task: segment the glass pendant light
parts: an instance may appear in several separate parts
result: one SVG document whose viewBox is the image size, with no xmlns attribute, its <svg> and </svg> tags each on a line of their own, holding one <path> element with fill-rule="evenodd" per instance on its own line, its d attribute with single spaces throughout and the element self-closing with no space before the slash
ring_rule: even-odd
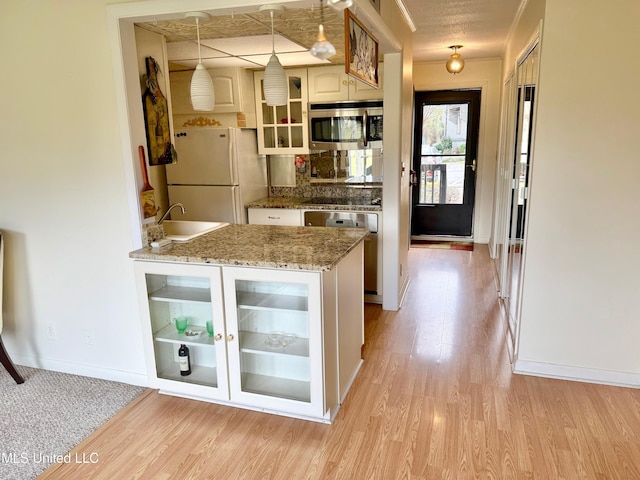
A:
<svg viewBox="0 0 640 480">
<path fill-rule="evenodd" d="M 285 72 L 275 52 L 275 39 L 273 23 L 274 12 L 282 12 L 285 8 L 280 5 L 265 5 L 260 7 L 260 11 L 269 11 L 271 19 L 272 41 L 272 54 L 264 72 L 263 86 L 265 102 L 269 106 L 282 106 L 287 104 L 288 98 L 288 84 Z"/>
<path fill-rule="evenodd" d="M 448 47 L 454 50 L 454 52 L 449 59 L 446 64 L 446 68 L 449 73 L 456 74 L 460 73 L 464 68 L 465 62 L 457 52 L 458 49 L 462 48 L 461 44 Z"/>
<path fill-rule="evenodd" d="M 323 5 L 322 0 L 320 0 L 320 4 L 321 22 L 319 25 L 319 29 L 318 36 L 316 41 L 313 45 L 310 50 L 311 55 L 317 58 L 323 59 L 327 59 L 334 55 L 335 55 L 336 51 L 334 46 L 327 39 L 324 32 L 324 16 Z"/>
<path fill-rule="evenodd" d="M 192 106 L 195 111 L 213 111 L 215 102 L 215 94 L 212 80 L 208 72 L 201 62 L 201 53 L 199 27 L 199 20 L 209 18 L 209 15 L 203 12 L 190 12 L 185 15 L 186 18 L 195 18 L 197 32 L 198 54 L 198 63 L 191 80 L 190 91 L 190 95 Z"/>
</svg>

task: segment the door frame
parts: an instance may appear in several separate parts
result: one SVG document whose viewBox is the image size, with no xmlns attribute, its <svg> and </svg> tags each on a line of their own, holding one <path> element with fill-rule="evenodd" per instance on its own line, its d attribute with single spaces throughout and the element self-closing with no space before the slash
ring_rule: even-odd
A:
<svg viewBox="0 0 640 480">
<path fill-rule="evenodd" d="M 476 187 L 479 175 L 479 159 L 481 150 L 480 146 L 481 132 L 483 97 L 484 92 L 482 86 L 465 88 L 434 90 L 422 90 L 414 92 L 414 120 L 412 157 L 411 161 L 412 169 L 416 170 L 414 176 L 418 173 L 416 169 L 418 160 L 422 156 L 415 144 L 422 138 L 422 120 L 418 121 L 418 106 L 417 97 L 422 94 L 433 96 L 433 105 L 441 104 L 446 105 L 458 102 L 455 96 L 459 94 L 467 94 L 478 98 L 459 101 L 459 103 L 468 102 L 469 107 L 468 114 L 468 132 L 475 132 L 475 139 L 467 137 L 467 155 L 465 155 L 465 170 L 463 190 L 465 202 L 461 204 L 429 204 L 436 209 L 458 209 L 470 208 L 469 229 L 469 234 L 443 233 L 433 233 L 425 235 L 414 234 L 413 229 L 414 216 L 417 205 L 416 199 L 418 194 L 414 191 L 411 192 L 411 221 L 410 226 L 412 238 L 447 237 L 462 239 L 468 239 L 473 238 L 474 232 L 476 202 Z M 473 178 L 470 184 L 467 169 L 473 167 Z M 473 159 L 473 165 L 467 164 L 468 158 Z M 418 186 L 417 182 L 413 184 L 414 188 Z"/>
</svg>

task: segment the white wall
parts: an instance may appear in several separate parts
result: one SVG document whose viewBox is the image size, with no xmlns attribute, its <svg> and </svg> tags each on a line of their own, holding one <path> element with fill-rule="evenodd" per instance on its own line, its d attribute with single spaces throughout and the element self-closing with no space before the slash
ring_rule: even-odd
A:
<svg viewBox="0 0 640 480">
<path fill-rule="evenodd" d="M 409 282 L 409 270 L 408 257 L 410 226 L 410 183 L 409 172 L 411 168 L 412 134 L 411 128 L 406 128 L 412 124 L 412 61 L 411 32 L 395 3 L 389 2 L 381 5 L 381 15 L 388 23 L 396 39 L 402 46 L 402 52 L 385 54 L 385 76 L 384 80 L 385 100 L 385 135 L 382 237 L 383 241 L 383 272 L 379 272 L 383 277 L 383 310 L 399 310 Z"/>
<path fill-rule="evenodd" d="M 477 173 L 476 180 L 476 192 L 473 229 L 473 235 L 475 243 L 488 243 L 491 233 L 494 189 L 497 158 L 500 106 L 502 63 L 501 59 L 487 59 L 485 60 L 467 60 L 463 72 L 454 76 L 447 72 L 443 62 L 416 62 L 413 67 L 413 83 L 416 91 L 478 88 L 482 89 Z"/>
<path fill-rule="evenodd" d="M 518 371 L 582 378 L 593 381 L 640 385 L 640 256 L 638 252 L 640 189 L 638 183 L 640 172 L 636 143 L 640 126 L 640 100 L 637 94 L 640 65 L 630 50 L 637 40 L 637 20 L 640 16 L 640 3 L 618 0 L 606 3 L 580 0 L 547 0 L 542 44 L 538 112 L 533 165 L 521 324 L 519 357 L 516 367 Z"/>
<path fill-rule="evenodd" d="M 0 77 L 0 102 L 2 109 L 0 135 L 0 227 L 6 235 L 3 315 L 5 320 L 2 336 L 9 353 L 16 363 L 137 383 L 144 382 L 144 365 L 132 267 L 127 253 L 132 249 L 132 236 L 119 134 L 105 7 L 103 3 L 72 0 L 62 2 L 27 2 L 16 0 L 0 2 L 0 54 L 3 60 L 3 73 Z M 48 340 L 44 329 L 47 323 L 55 325 L 58 340 Z M 86 344 L 87 335 L 93 344 Z"/>
</svg>

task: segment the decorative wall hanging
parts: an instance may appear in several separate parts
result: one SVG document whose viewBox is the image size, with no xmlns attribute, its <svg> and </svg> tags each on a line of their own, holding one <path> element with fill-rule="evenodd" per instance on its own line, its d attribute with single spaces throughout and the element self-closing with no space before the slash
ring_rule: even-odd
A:
<svg viewBox="0 0 640 480">
<path fill-rule="evenodd" d="M 143 104 L 147 142 L 147 147 L 149 162 L 149 166 L 154 166 L 167 164 L 177 162 L 177 156 L 171 141 L 169 122 L 168 107 L 167 101 L 160 88 L 158 82 L 158 74 L 161 73 L 158 64 L 153 57 L 146 57 L 146 74 L 145 79 L 146 89 L 143 95 Z"/>
<path fill-rule="evenodd" d="M 348 8 L 345 12 L 345 72 L 354 77 L 375 88 L 379 88 L 378 65 L 378 41 L 373 35 L 355 16 Z"/>
</svg>

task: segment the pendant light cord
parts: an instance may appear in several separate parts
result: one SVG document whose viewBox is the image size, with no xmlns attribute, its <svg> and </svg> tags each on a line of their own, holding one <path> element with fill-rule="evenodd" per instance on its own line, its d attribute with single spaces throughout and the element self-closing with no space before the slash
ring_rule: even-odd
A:
<svg viewBox="0 0 640 480">
<path fill-rule="evenodd" d="M 271 22 L 272 36 L 272 54 L 275 54 L 275 46 L 274 27 L 274 16 L 273 11 L 270 11 Z"/>
<path fill-rule="evenodd" d="M 197 36 L 198 51 L 199 63 L 203 63 L 201 61 L 201 50 L 200 43 L 199 24 L 199 20 L 197 16 L 196 18 Z"/>
</svg>

